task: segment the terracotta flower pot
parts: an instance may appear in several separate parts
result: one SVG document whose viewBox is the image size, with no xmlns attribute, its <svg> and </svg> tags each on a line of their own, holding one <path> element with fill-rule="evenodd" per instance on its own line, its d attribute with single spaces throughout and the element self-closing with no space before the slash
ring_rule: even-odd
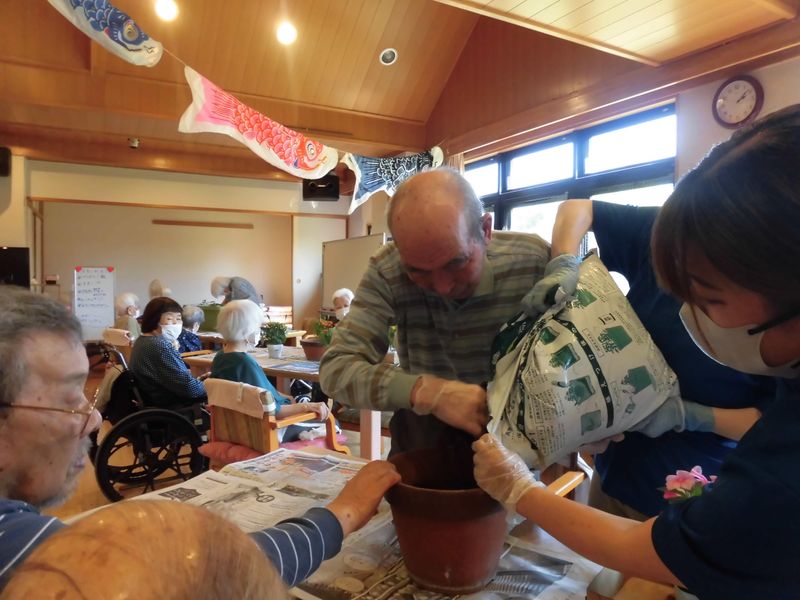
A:
<svg viewBox="0 0 800 600">
<path fill-rule="evenodd" d="M 409 574 L 416 584 L 426 589 L 450 595 L 471 593 L 484 587 L 494 576 L 507 532 L 505 512 L 502 506 L 476 486 L 472 473 L 471 455 L 464 452 L 450 452 L 451 448 L 432 448 L 401 453 L 390 458 L 402 476 L 402 482 L 390 489 L 386 497 L 391 506 L 399 543 Z"/>
<path fill-rule="evenodd" d="M 317 338 L 305 338 L 300 340 L 300 342 L 308 361 L 319 361 L 324 353 L 327 347 L 321 343 Z"/>
</svg>

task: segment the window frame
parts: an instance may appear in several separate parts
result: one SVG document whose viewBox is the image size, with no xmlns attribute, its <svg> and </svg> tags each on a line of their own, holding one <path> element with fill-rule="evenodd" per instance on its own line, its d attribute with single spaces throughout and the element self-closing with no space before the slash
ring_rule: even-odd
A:
<svg viewBox="0 0 800 600">
<path fill-rule="evenodd" d="M 674 183 L 676 158 L 672 157 L 587 175 L 585 171 L 585 159 L 588 154 L 590 138 L 598 134 L 624 128 L 661 117 L 675 114 L 675 104 L 671 103 L 618 119 L 576 131 L 470 163 L 466 167 L 467 171 L 492 163 L 498 163 L 498 193 L 480 197 L 485 207 L 495 212 L 494 229 L 509 229 L 511 209 L 518 206 L 544 203 L 575 198 L 588 198 L 595 194 L 662 183 Z M 573 178 L 511 190 L 507 190 L 507 181 L 512 158 L 570 142 L 574 145 Z"/>
</svg>

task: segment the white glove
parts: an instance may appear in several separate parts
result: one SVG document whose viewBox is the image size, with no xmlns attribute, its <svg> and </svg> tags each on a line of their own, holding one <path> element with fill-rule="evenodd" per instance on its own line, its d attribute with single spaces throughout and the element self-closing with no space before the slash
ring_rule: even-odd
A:
<svg viewBox="0 0 800 600">
<path fill-rule="evenodd" d="M 493 436 L 485 433 L 481 438 L 472 444 L 474 455 L 474 476 L 479 486 L 493 498 L 503 504 L 508 512 L 515 512 L 517 503 L 530 490 L 537 487 L 545 487 L 543 483 L 537 480 L 522 459 L 516 454 L 508 450 Z"/>
<path fill-rule="evenodd" d="M 710 432 L 714 430 L 715 418 L 711 407 L 684 400 L 672 395 L 658 409 L 630 428 L 631 431 L 636 431 L 652 438 L 658 437 L 671 430 L 678 432 L 687 431 L 693 431 Z"/>
<path fill-rule="evenodd" d="M 432 414 L 442 421 L 454 427 L 467 432 L 477 437 L 484 431 L 489 419 L 486 398 L 486 392 L 481 386 L 444 379 L 430 375 L 422 375 L 412 394 L 412 408 L 415 413 L 421 415 Z"/>
</svg>

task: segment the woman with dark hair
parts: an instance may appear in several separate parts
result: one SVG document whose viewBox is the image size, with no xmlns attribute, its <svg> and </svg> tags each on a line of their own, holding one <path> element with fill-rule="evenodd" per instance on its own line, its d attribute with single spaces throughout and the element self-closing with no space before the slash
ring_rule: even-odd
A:
<svg viewBox="0 0 800 600">
<path fill-rule="evenodd" d="M 179 404 L 192 404 L 206 400 L 205 390 L 201 381 L 191 375 L 178 354 L 177 340 L 182 330 L 182 308 L 177 302 L 167 297 L 155 297 L 146 305 L 142 318 L 142 334 L 134 344 L 130 361 L 130 367 L 134 374 L 138 387 L 148 403 L 154 406 L 173 406 Z"/>
<path fill-rule="evenodd" d="M 741 372 L 776 377 L 777 395 L 723 463 L 709 492 L 672 505 L 659 515 L 642 523 L 612 515 L 557 497 L 546 491 L 518 458 L 488 434 L 475 443 L 475 475 L 480 486 L 503 504 L 536 522 L 556 538 L 593 561 L 634 576 L 686 586 L 701 598 L 800 598 L 800 479 L 797 475 L 800 451 L 800 273 L 795 262 L 800 246 L 800 104 L 778 112 L 735 133 L 731 139 L 713 149 L 695 170 L 682 179 L 661 211 L 652 231 L 652 258 L 661 286 L 684 302 L 680 316 L 696 344 L 713 359 Z"/>
</svg>

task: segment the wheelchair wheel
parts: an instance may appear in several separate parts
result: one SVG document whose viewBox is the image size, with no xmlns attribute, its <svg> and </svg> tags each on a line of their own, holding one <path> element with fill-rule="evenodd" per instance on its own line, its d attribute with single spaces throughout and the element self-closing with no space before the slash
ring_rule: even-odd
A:
<svg viewBox="0 0 800 600">
<path fill-rule="evenodd" d="M 103 493 L 110 501 L 117 501 L 130 496 L 151 491 L 180 480 L 186 480 L 199 474 L 205 469 L 205 459 L 196 449 L 203 443 L 200 432 L 184 417 L 166 409 L 145 409 L 123 418 L 108 432 L 99 444 L 95 459 L 96 478 Z"/>
</svg>

